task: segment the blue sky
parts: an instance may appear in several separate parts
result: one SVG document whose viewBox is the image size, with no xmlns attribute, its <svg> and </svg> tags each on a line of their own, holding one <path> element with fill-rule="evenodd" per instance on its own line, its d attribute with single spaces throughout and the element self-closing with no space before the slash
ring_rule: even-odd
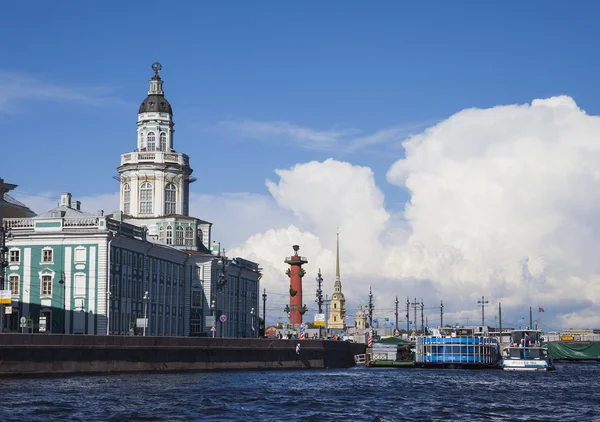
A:
<svg viewBox="0 0 600 422">
<path fill-rule="evenodd" d="M 190 154 L 197 177 L 207 182 L 193 188 L 204 193 L 237 192 L 265 193 L 264 179 L 274 177 L 273 169 L 332 157 L 371 167 L 383 192 L 398 191 L 385 182 L 385 171 L 403 153 L 398 144 L 404 137 L 465 108 L 529 102 L 533 99 L 568 93 L 587 112 L 597 115 L 599 86 L 597 48 L 599 6 L 584 2 L 572 6 L 564 2 L 376 2 L 339 1 L 323 2 L 203 2 L 107 1 L 100 3 L 72 1 L 46 2 L 9 2 L 3 5 L 5 18 L 0 33 L 3 42 L 1 68 L 5 93 L 0 92 L 0 121 L 4 129 L 3 142 L 13 158 L 3 163 L 2 176 L 27 193 L 71 191 L 75 194 L 116 192 L 118 185 L 113 179 L 120 154 L 134 149 L 136 109 L 145 96 L 152 61 L 162 62 L 166 93 L 175 110 L 177 149 Z M 288 128 L 268 137 L 263 131 L 239 129 L 243 122 L 278 122 L 319 132 L 339 132 L 334 148 L 326 148 L 289 135 Z M 351 141 L 391 128 L 400 130 L 374 146 L 350 149 Z M 21 82 L 7 90 L 7 83 L 16 79 Z"/>
</svg>

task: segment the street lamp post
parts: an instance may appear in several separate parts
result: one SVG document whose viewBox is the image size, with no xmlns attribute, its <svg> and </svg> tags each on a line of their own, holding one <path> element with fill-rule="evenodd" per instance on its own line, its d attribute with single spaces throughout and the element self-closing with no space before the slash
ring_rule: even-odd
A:
<svg viewBox="0 0 600 422">
<path fill-rule="evenodd" d="M 144 321 L 143 332 L 143 336 L 146 336 L 146 330 L 148 323 L 147 314 L 147 310 L 149 298 L 149 293 L 147 290 L 144 294 L 143 298 L 144 306 Z"/>
<path fill-rule="evenodd" d="M 60 281 L 59 279 L 59 284 L 63 285 L 63 334 L 66 334 L 66 284 L 64 278 L 61 277 Z"/>
<path fill-rule="evenodd" d="M 255 337 L 255 328 L 254 321 L 255 309 L 253 308 L 252 307 L 250 313 L 251 317 L 252 331 L 252 336 Z"/>
<path fill-rule="evenodd" d="M 211 304 L 212 318 L 212 325 L 211 330 L 212 336 L 214 339 L 215 335 L 216 328 L 215 313 L 215 300 L 212 300 Z"/>
</svg>

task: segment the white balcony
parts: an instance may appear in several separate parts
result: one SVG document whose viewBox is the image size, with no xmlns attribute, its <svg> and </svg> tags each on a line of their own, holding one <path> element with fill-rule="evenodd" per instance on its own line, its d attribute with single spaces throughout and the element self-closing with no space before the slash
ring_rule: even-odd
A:
<svg viewBox="0 0 600 422">
<path fill-rule="evenodd" d="M 186 154 L 173 152 L 153 151 L 147 152 L 143 151 L 141 152 L 133 152 L 121 155 L 121 165 L 127 164 L 150 163 L 155 163 L 159 164 L 166 163 L 175 163 L 184 166 L 189 166 L 189 158 Z"/>
</svg>

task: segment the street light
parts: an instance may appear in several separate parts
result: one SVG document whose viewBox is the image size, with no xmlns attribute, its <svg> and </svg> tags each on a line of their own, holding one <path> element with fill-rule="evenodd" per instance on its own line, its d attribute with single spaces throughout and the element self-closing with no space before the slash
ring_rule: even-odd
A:
<svg viewBox="0 0 600 422">
<path fill-rule="evenodd" d="M 149 298 L 149 293 L 147 290 L 144 294 L 143 298 L 144 306 L 144 321 L 143 332 L 143 336 L 146 336 L 146 330 L 148 323 L 147 314 L 147 310 Z"/>
<path fill-rule="evenodd" d="M 255 309 L 253 308 L 252 307 L 250 313 L 251 315 L 252 332 L 254 338 L 255 336 L 255 330 L 254 321 Z"/>
<path fill-rule="evenodd" d="M 211 308 L 212 314 L 212 325 L 211 330 L 212 336 L 214 339 L 215 335 L 216 328 L 215 313 L 215 300 L 212 300 L 210 308 Z"/>
<path fill-rule="evenodd" d="M 63 334 L 66 334 L 66 284 L 63 278 L 60 279 L 59 282 L 63 287 Z"/>
</svg>

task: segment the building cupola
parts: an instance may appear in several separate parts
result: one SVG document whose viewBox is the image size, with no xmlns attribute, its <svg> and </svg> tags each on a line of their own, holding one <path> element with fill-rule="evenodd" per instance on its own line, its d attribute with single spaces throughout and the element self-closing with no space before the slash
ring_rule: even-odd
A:
<svg viewBox="0 0 600 422">
<path fill-rule="evenodd" d="M 164 96 L 164 92 L 162 86 L 163 82 L 158 73 L 162 70 L 162 64 L 156 62 L 151 65 L 154 72 L 154 75 L 150 81 L 150 86 L 147 97 L 140 106 L 138 114 L 147 113 L 168 113 L 171 117 L 173 113 L 171 105 Z"/>
</svg>

